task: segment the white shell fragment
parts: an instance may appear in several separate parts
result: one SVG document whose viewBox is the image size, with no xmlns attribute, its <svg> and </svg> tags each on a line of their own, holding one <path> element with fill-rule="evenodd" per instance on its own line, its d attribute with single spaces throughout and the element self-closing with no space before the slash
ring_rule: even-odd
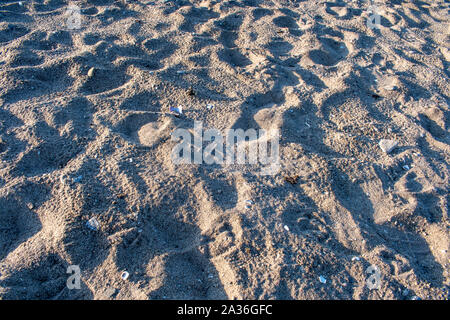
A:
<svg viewBox="0 0 450 320">
<path fill-rule="evenodd" d="M 180 107 L 170 107 L 170 109 L 169 110 L 177 115 L 181 115 L 182 113 L 182 106 L 178 106 Z"/>
<path fill-rule="evenodd" d="M 96 218 L 94 217 L 89 220 L 88 220 L 86 224 L 88 228 L 94 231 L 98 231 L 100 229 L 100 225 Z"/>
<path fill-rule="evenodd" d="M 129 277 L 129 273 L 127 271 L 123 271 L 125 272 L 122 272 L 121 276 L 122 280 L 127 280 Z"/>
</svg>

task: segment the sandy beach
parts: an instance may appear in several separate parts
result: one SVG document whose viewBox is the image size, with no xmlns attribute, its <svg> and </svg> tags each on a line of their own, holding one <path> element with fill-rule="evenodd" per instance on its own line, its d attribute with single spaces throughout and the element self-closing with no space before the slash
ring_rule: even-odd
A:
<svg viewBox="0 0 450 320">
<path fill-rule="evenodd" d="M 129 0 L 0 0 L 0 299 L 251 299 L 449 300 L 450 294 L 449 242 L 450 174 L 450 2 L 441 0 L 308 0 L 223 0 L 159 0 L 151 1 Z M 209 133 L 269 132 L 239 143 L 260 148 L 263 142 L 278 147 L 276 167 L 269 163 L 208 162 L 205 152 Z M 174 132 L 186 133 L 195 140 L 200 136 L 201 160 L 183 163 L 174 162 L 174 151 L 180 143 Z"/>
</svg>

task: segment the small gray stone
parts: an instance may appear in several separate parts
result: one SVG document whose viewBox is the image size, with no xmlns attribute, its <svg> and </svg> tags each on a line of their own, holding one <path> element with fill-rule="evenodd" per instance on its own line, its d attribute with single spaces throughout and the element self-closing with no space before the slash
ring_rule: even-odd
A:
<svg viewBox="0 0 450 320">
<path fill-rule="evenodd" d="M 394 150 L 397 146 L 398 144 L 396 141 L 387 139 L 381 139 L 379 142 L 379 146 L 384 152 L 388 154 Z"/>
</svg>

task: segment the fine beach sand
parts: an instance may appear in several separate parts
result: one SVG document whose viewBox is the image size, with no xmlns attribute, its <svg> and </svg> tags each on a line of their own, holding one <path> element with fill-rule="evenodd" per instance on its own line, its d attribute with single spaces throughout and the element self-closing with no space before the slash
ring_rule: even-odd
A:
<svg viewBox="0 0 450 320">
<path fill-rule="evenodd" d="M 324 1 L 250 0 L 236 1 L 32 0 L 0 2 L 0 299 L 449 299 L 449 173 L 450 147 L 449 124 L 450 2 L 439 0 L 381 0 L 376 2 L 381 22 L 379 29 L 368 27 L 370 1 Z M 204 128 L 229 129 L 280 129 L 280 171 L 273 175 L 261 175 L 261 166 L 207 164 L 175 165 L 170 156 L 176 142 L 170 139 L 174 129 L 193 129 L 195 121 L 201 121 Z M 81 272 L 81 289 L 68 290 L 66 269 L 77 264 Z M 69 3 L 81 7 L 81 28 L 71 30 L 67 24 Z M 395 140 L 399 145 L 388 155 L 377 145 L 381 139 Z M 379 289 L 370 289 L 371 278 L 370 265 L 379 269 Z M 168 108 L 182 106 L 183 114 L 176 118 Z M 86 223 L 94 217 L 100 228 L 91 230 Z"/>
</svg>

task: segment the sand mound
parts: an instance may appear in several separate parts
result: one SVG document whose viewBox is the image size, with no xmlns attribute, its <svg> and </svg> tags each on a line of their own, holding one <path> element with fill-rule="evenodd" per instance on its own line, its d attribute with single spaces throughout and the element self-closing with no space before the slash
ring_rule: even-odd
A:
<svg viewBox="0 0 450 320">
<path fill-rule="evenodd" d="M 369 1 L 289 1 L 273 0 L 219 1 L 38 0 L 32 1 L 4 1 L 0 2 L 0 291 L 1 299 L 385 299 L 444 299 L 449 297 L 449 108 L 449 4 L 445 1 L 378 1 L 379 28 L 370 28 L 367 22 L 373 14 Z M 192 164 L 174 165 L 170 154 L 176 144 L 169 136 L 176 128 L 193 132 L 195 121 L 201 121 L 205 129 L 280 129 L 280 172 L 263 176 L 260 165 Z M 78 265 L 81 272 L 81 289 L 67 289 L 67 266 Z M 81 17 L 79 29 L 68 26 L 68 4 L 79 6 Z M 377 266 L 380 287 L 370 289 L 368 267 Z M 390 153 L 383 152 L 377 143 L 384 138 L 399 143 Z M 183 106 L 182 116 L 169 111 L 170 107 Z M 90 229 L 86 223 L 94 217 L 99 227 Z M 130 276 L 124 280 L 120 275 L 126 270 Z"/>
</svg>

